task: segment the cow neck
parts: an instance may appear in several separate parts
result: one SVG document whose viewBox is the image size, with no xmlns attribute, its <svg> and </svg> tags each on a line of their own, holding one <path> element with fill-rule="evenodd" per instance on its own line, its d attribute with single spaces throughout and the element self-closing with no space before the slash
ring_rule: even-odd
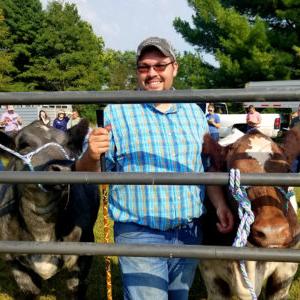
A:
<svg viewBox="0 0 300 300">
<path fill-rule="evenodd" d="M 37 205 L 37 203 L 31 198 L 30 198 L 25 194 L 19 195 L 19 206 L 18 208 L 19 214 L 26 229 L 33 236 L 35 241 L 45 241 L 56 240 L 55 226 L 61 211 L 60 207 L 65 207 L 67 201 L 68 201 L 69 194 L 68 190 L 63 196 L 63 199 L 53 196 L 49 202 L 42 206 Z M 35 195 L 35 197 L 44 197 L 49 198 L 49 194 L 41 192 Z M 37 223 L 40 226 L 36 226 Z"/>
</svg>

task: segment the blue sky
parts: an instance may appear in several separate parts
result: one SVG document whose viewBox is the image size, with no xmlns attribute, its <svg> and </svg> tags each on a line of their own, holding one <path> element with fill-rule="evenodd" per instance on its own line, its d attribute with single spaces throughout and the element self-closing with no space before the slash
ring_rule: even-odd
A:
<svg viewBox="0 0 300 300">
<path fill-rule="evenodd" d="M 186 51 L 194 51 L 193 47 L 186 42 L 174 29 L 172 23 L 175 17 L 179 16 L 180 18 L 191 22 L 191 17 L 194 11 L 188 6 L 186 0 L 94 0 L 69 0 L 63 2 L 68 2 L 75 3 L 82 18 L 87 21 L 92 25 L 94 32 L 98 35 L 103 37 L 106 48 L 110 48 L 123 51 L 128 50 L 136 50 L 138 44 L 145 38 L 152 36 L 160 36 L 168 39 L 176 50 L 181 52 Z M 41 0 L 44 8 L 50 0 Z"/>
</svg>

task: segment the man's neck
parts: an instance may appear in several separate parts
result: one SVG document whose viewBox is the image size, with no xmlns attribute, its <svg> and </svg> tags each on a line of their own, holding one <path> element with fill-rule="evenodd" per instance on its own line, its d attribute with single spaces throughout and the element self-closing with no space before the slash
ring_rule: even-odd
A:
<svg viewBox="0 0 300 300">
<path fill-rule="evenodd" d="M 159 103 L 155 104 L 156 109 L 160 111 L 161 112 L 165 113 L 166 112 L 171 108 L 172 104 L 173 103 Z"/>
</svg>

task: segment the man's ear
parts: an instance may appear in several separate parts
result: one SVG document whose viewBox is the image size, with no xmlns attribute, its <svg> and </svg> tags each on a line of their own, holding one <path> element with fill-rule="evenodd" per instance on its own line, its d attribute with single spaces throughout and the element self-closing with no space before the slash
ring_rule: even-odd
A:
<svg viewBox="0 0 300 300">
<path fill-rule="evenodd" d="M 177 75 L 179 66 L 177 62 L 175 61 L 173 64 L 173 77 L 177 77 L 175 76 Z"/>
</svg>

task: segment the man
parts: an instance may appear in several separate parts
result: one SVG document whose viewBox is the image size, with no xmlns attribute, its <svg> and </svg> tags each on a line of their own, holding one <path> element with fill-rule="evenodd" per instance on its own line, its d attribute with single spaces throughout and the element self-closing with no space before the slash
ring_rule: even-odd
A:
<svg viewBox="0 0 300 300">
<path fill-rule="evenodd" d="M 0 120 L 0 124 L 5 127 L 4 128 L 5 132 L 9 135 L 13 135 L 17 133 L 21 128 L 22 122 L 22 120 L 18 113 L 15 112 L 14 107 L 13 105 L 7 105 L 6 107 L 6 111 L 1 115 Z"/>
<path fill-rule="evenodd" d="M 75 109 L 72 113 L 71 117 L 68 123 L 68 128 L 70 128 L 76 125 L 80 122 L 81 118 L 80 119 L 79 112 L 76 110 Z"/>
<path fill-rule="evenodd" d="M 206 119 L 200 108 L 195 104 L 178 104 L 166 103 L 149 104 L 109 105 L 105 109 L 105 128 L 94 129 L 89 136 L 88 149 L 76 164 L 75 169 L 82 171 L 99 171 L 99 158 L 102 153 L 106 153 L 106 166 L 108 170 L 115 170 L 119 172 L 203 172 L 201 153 L 204 134 L 208 132 Z M 110 188 L 109 212 L 114 222 L 114 235 L 116 243 L 181 245 L 182 244 L 199 245 L 202 240 L 201 222 L 200 217 L 203 213 L 204 186 L 195 186 L 115 185 Z M 188 299 L 188 293 L 199 261 L 195 259 L 178 258 L 120 257 L 119 261 L 122 275 L 124 290 L 124 299 Z M 142 41 L 137 50 L 137 76 L 139 89 L 146 91 L 160 91 L 172 89 L 173 80 L 177 73 L 178 67 L 173 49 L 165 39 L 154 37 Z M 233 218 L 225 203 L 221 189 L 217 187 L 208 187 L 207 192 L 216 208 L 220 222 L 216 225 L 222 233 L 232 230 Z"/>
<path fill-rule="evenodd" d="M 218 130 L 221 126 L 220 122 L 220 118 L 218 114 L 215 113 L 215 108 L 213 104 L 209 104 L 208 107 L 208 114 L 207 112 L 206 117 L 209 127 L 209 131 L 211 136 L 214 140 L 218 142 L 219 140 L 219 130 Z"/>
<path fill-rule="evenodd" d="M 248 111 L 246 118 L 247 124 L 247 132 L 253 129 L 257 129 L 259 126 L 261 122 L 261 117 L 260 113 L 256 111 L 254 106 L 249 104 Z"/>
</svg>

